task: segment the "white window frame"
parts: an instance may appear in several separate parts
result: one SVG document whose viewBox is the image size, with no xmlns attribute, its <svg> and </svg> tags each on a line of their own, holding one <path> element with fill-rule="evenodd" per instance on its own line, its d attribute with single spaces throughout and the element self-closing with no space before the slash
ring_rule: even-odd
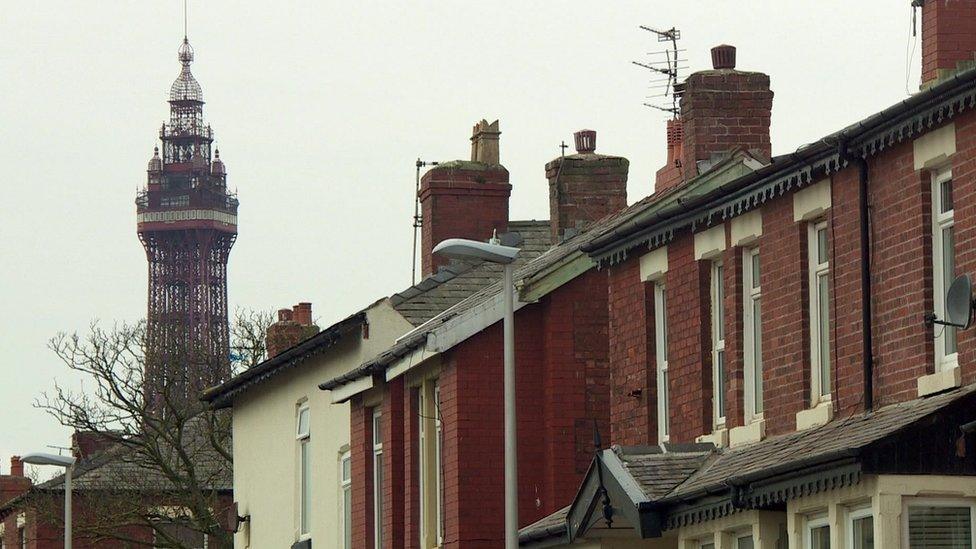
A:
<svg viewBox="0 0 976 549">
<path fill-rule="evenodd" d="M 384 507 L 382 482 L 386 472 L 384 469 L 385 465 L 383 457 L 382 428 L 382 413 L 379 407 L 373 410 L 372 421 L 373 453 L 373 511 L 374 533 L 374 549 L 383 549 L 383 513 Z M 382 462 L 384 467 L 379 466 Z"/>
<path fill-rule="evenodd" d="M 761 276 L 761 258 L 758 246 L 742 249 L 743 309 L 743 345 L 744 367 L 744 419 L 747 424 L 763 419 L 764 402 L 762 348 L 761 299 L 761 286 L 757 277 Z M 759 319 L 754 313 L 759 306 Z M 753 269 L 758 261 L 758 269 Z"/>
<path fill-rule="evenodd" d="M 351 494 L 352 484 L 352 472 L 351 453 L 348 449 L 340 453 L 339 460 L 339 522 L 340 526 L 339 531 L 339 546 L 345 549 L 351 549 L 351 541 L 347 545 L 346 540 L 351 540 L 351 532 L 352 526 L 351 521 L 346 520 L 347 513 L 351 513 L 351 508 L 347 509 L 346 504 L 346 495 Z M 346 463 L 349 463 L 349 477 L 346 476 Z"/>
<path fill-rule="evenodd" d="M 864 518 L 871 517 L 873 521 L 873 509 L 869 506 L 860 507 L 852 509 L 847 513 L 845 533 L 845 547 L 854 548 L 854 522 Z"/>
<path fill-rule="evenodd" d="M 725 342 L 726 331 L 725 327 L 724 278 L 725 272 L 723 262 L 719 260 L 714 260 L 711 265 L 711 312 L 712 356 L 713 408 L 713 428 L 718 429 L 724 427 L 726 421 L 727 405 L 727 397 L 726 390 L 727 384 Z"/>
<path fill-rule="evenodd" d="M 663 281 L 654 281 L 653 285 L 654 289 L 655 360 L 656 366 L 657 398 L 658 434 L 659 443 L 669 441 L 670 425 L 670 392 L 668 370 L 668 333 L 666 305 L 667 301 L 667 290 Z"/>
<path fill-rule="evenodd" d="M 946 274 L 946 259 L 943 252 L 944 244 L 943 230 L 954 228 L 954 207 L 946 212 L 941 212 L 943 202 L 942 183 L 953 182 L 951 169 L 944 169 L 932 173 L 931 179 L 932 189 L 932 245 L 933 291 L 935 312 L 941 320 L 945 320 L 946 294 L 948 287 L 947 281 L 951 281 L 952 273 Z M 948 348 L 952 336 L 952 342 L 956 342 L 957 330 L 953 327 L 934 324 L 935 370 L 939 372 L 950 370 L 958 366 L 958 345 L 952 353 Z M 955 244 L 953 248 L 952 269 L 955 272 Z M 950 189 L 950 194 L 954 194 L 954 189 Z"/>
<path fill-rule="evenodd" d="M 440 547 L 443 543 L 444 527 L 443 476 L 443 445 L 442 424 L 440 412 L 440 388 L 436 379 L 427 379 L 419 388 L 418 411 L 420 445 L 419 476 L 420 482 L 420 548 Z"/>
<path fill-rule="evenodd" d="M 311 478 L 307 478 L 311 471 L 310 454 L 310 426 L 311 418 L 310 409 L 307 401 L 299 404 L 296 415 L 296 440 L 298 444 L 298 520 L 299 540 L 310 539 L 311 514 Z M 302 425 L 303 416 L 305 420 L 304 429 Z"/>
<path fill-rule="evenodd" d="M 813 530 L 824 527 L 828 527 L 828 535 L 833 535 L 830 531 L 831 526 L 828 516 L 825 514 L 808 517 L 804 529 L 804 541 L 803 546 L 807 549 L 813 549 L 813 542 L 812 538 L 813 534 Z"/>
<path fill-rule="evenodd" d="M 976 548 L 976 501 L 969 499 L 935 498 L 917 497 L 907 498 L 902 499 L 902 537 L 905 547 L 908 547 L 909 537 L 909 513 L 911 507 L 969 507 L 970 511 L 971 541 L 971 547 Z"/>
<path fill-rule="evenodd" d="M 821 277 L 826 278 L 828 287 L 826 298 L 830 302 L 830 268 L 829 264 L 830 242 L 827 220 L 809 223 L 808 239 L 809 302 L 810 346 L 811 407 L 831 401 L 831 392 L 830 388 L 832 364 L 830 362 L 830 332 L 829 304 L 826 323 L 828 327 L 827 334 L 822 333 L 820 305 L 821 295 L 819 282 Z M 819 261 L 819 244 L 818 233 L 821 230 L 827 231 L 827 243 L 825 253 L 828 257 L 823 262 Z M 825 359 L 827 368 L 826 388 L 823 387 L 822 377 Z M 823 357 L 821 338 L 825 338 L 827 353 Z"/>
</svg>

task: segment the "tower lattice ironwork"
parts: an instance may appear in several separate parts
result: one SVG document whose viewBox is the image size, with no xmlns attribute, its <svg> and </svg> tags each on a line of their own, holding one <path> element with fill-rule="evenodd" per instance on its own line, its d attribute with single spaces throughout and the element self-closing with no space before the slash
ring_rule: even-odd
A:
<svg viewBox="0 0 976 549">
<path fill-rule="evenodd" d="M 177 56 L 183 68 L 169 91 L 170 119 L 159 129 L 163 154 L 157 146 L 148 167 L 147 185 L 137 193 L 137 230 L 148 259 L 147 353 L 145 371 L 145 390 L 148 399 L 177 398 L 196 403 L 198 391 L 227 379 L 230 374 L 227 287 L 227 264 L 229 253 L 236 239 L 238 200 L 227 188 L 225 167 L 217 150 L 211 151 L 214 136 L 211 127 L 204 122 L 202 89 L 189 70 L 195 53 L 185 37 Z"/>
</svg>

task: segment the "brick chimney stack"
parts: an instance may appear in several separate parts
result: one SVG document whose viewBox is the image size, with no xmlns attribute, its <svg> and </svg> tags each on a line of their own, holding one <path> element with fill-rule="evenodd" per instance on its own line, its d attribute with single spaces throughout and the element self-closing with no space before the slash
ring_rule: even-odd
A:
<svg viewBox="0 0 976 549">
<path fill-rule="evenodd" d="M 19 477 L 24 477 L 24 464 L 20 456 L 11 456 L 10 476 Z"/>
<path fill-rule="evenodd" d="M 31 480 L 25 477 L 24 466 L 20 456 L 11 456 L 10 475 L 4 475 L 0 474 L 0 505 L 17 497 L 28 491 L 32 485 Z"/>
<path fill-rule="evenodd" d="M 268 327 L 266 337 L 266 344 L 268 359 L 272 358 L 291 347 L 318 333 L 319 328 L 312 323 L 312 316 L 311 303 L 302 302 L 289 309 L 285 308 L 278 310 L 278 321 Z"/>
<path fill-rule="evenodd" d="M 680 94 L 680 117 L 668 123 L 668 164 L 656 173 L 655 192 L 661 192 L 692 179 L 707 169 L 711 163 L 738 148 L 744 149 L 765 163 L 771 158 L 770 125 L 773 94 L 769 85 L 769 76 L 763 73 L 740 71 L 735 68 L 736 52 L 733 46 L 721 45 L 712 49 L 713 69 L 694 73 L 683 83 L 677 86 L 676 93 Z"/>
<path fill-rule="evenodd" d="M 545 169 L 549 184 L 551 237 L 554 244 L 577 233 L 588 224 L 627 207 L 626 183 L 628 178 L 629 162 L 626 158 L 595 153 L 596 143 L 596 132 L 592 130 L 582 130 L 574 134 L 577 154 L 557 158 L 546 164 Z"/>
<path fill-rule="evenodd" d="M 79 460 L 87 459 L 107 449 L 112 444 L 112 440 L 103 434 L 91 431 L 76 431 L 72 434 L 71 443 L 72 455 Z"/>
<path fill-rule="evenodd" d="M 921 79 L 923 88 L 963 68 L 962 63 L 973 64 L 976 47 L 976 0 L 913 0 L 912 6 L 922 6 L 922 66 Z"/>
<path fill-rule="evenodd" d="M 423 277 L 433 274 L 439 265 L 447 264 L 448 260 L 433 256 L 432 251 L 437 244 L 448 238 L 465 238 L 484 241 L 490 238 L 495 230 L 500 234 L 507 231 L 511 189 L 508 170 L 500 164 L 499 147 L 499 124 L 497 120 L 491 123 L 482 120 L 474 125 L 471 140 L 471 159 L 441 163 L 424 174 L 421 180 L 419 197 L 421 204 L 422 225 L 421 232 L 421 261 Z"/>
</svg>

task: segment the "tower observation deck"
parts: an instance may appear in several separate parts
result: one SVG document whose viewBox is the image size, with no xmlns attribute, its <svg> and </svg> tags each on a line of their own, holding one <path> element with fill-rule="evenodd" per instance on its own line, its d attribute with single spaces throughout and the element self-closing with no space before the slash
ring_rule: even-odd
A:
<svg viewBox="0 0 976 549">
<path fill-rule="evenodd" d="M 148 265 L 147 348 L 145 379 L 147 398 L 179 397 L 195 403 L 199 392 L 226 379 L 230 376 L 227 289 L 227 264 L 229 253 L 236 239 L 238 200 L 227 188 L 225 167 L 216 148 L 212 152 L 213 134 L 211 127 L 204 122 L 202 89 L 189 69 L 195 53 L 185 37 L 178 55 L 182 68 L 169 93 L 170 118 L 160 129 L 162 152 L 158 146 L 149 162 L 146 186 L 136 194 L 137 231 L 146 253 Z"/>
</svg>

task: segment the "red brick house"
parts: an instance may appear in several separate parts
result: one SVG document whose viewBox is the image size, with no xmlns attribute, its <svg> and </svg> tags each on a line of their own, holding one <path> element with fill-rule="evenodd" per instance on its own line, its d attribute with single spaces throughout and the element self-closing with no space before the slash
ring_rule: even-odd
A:
<svg viewBox="0 0 976 549">
<path fill-rule="evenodd" d="M 609 276 L 611 448 L 599 451 L 569 507 L 521 530 L 523 546 L 650 547 L 973 547 L 976 516 L 976 423 L 976 347 L 973 332 L 932 324 L 926 317 L 945 318 L 945 290 L 956 275 L 975 273 L 976 203 L 976 1 L 927 0 L 915 3 L 922 9 L 923 92 L 790 153 L 772 158 L 768 134 L 772 97 L 766 75 L 735 70 L 727 45 L 713 49 L 714 69 L 692 74 L 681 87 L 681 116 L 669 125 L 670 164 L 658 173 L 656 196 L 629 219 L 613 223 L 583 247 Z"/>
<path fill-rule="evenodd" d="M 335 400 L 352 402 L 353 547 L 497 547 L 501 542 L 503 524 L 502 389 L 501 269 L 492 270 L 493 284 L 402 337 L 395 346 L 350 374 L 321 384 L 333 392 Z M 609 431 L 607 279 L 580 250 L 594 227 L 626 206 L 627 159 L 595 153 L 595 132 L 585 130 L 577 134 L 577 154 L 558 158 L 547 164 L 552 219 L 549 225 L 550 247 L 539 256 L 519 264 L 514 275 L 518 286 L 516 356 L 519 371 L 518 390 L 520 485 L 520 521 L 527 524 L 558 509 L 571 498 L 591 459 L 594 430 Z M 424 266 L 437 263 L 430 250 L 443 238 L 468 236 L 462 223 L 452 224 L 451 212 L 464 211 L 464 223 L 473 223 L 472 216 L 491 215 L 491 208 L 459 208 L 436 198 L 444 187 L 474 203 L 481 199 L 469 193 L 492 180 L 478 181 L 478 172 L 442 165 L 424 175 L 420 194 L 424 207 Z M 438 225 L 441 229 L 436 237 L 427 236 Z"/>
</svg>

